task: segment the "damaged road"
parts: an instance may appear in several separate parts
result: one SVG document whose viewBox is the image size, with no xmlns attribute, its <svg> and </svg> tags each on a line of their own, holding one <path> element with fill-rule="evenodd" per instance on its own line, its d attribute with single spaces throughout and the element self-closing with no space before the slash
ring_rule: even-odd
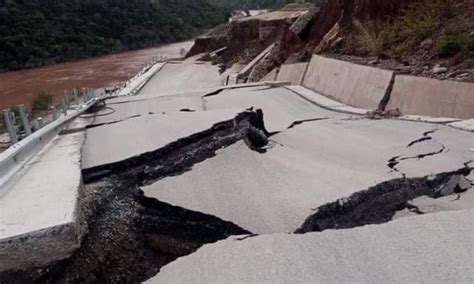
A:
<svg viewBox="0 0 474 284">
<path fill-rule="evenodd" d="M 254 87 L 226 90 L 204 97 L 192 87 L 216 87 L 217 78 L 207 79 L 209 66 L 194 64 L 170 64 L 147 84 L 136 99 L 126 98 L 111 99 L 106 110 L 88 127 L 80 128 L 86 131 L 86 140 L 82 152 L 82 178 L 84 182 L 80 199 L 84 225 L 88 230 L 83 236 L 81 246 L 70 257 L 46 266 L 0 274 L 0 283 L 139 283 L 147 280 L 151 283 L 268 282 L 296 282 L 373 281 L 408 281 L 416 275 L 420 281 L 432 282 L 434 275 L 440 280 L 469 282 L 472 277 L 463 273 L 470 264 L 465 247 L 472 244 L 469 233 L 472 211 L 472 157 L 472 134 L 441 126 L 435 132 L 432 125 L 392 120 L 368 120 L 322 109 L 284 88 L 265 89 Z M 194 81 L 182 89 L 195 91 L 185 94 L 181 89 L 191 77 Z M 387 160 L 403 175 L 388 169 Z M 400 219 L 407 212 L 416 217 Z"/>
<path fill-rule="evenodd" d="M 315 209 L 315 213 L 309 217 L 295 233 L 319 232 L 330 229 L 348 229 L 373 224 L 381 224 L 391 221 L 396 213 L 405 209 L 416 212 L 418 214 L 425 214 L 409 201 L 424 196 L 434 199 L 467 191 L 471 187 L 470 180 L 468 183 L 466 178 L 474 168 L 470 168 L 466 167 L 452 172 L 442 173 L 419 178 L 403 178 L 387 181 L 372 187 L 364 191 L 357 192 L 346 198 L 342 198 L 334 202 L 326 204 Z"/>
<path fill-rule="evenodd" d="M 195 164 L 213 156 L 216 150 L 242 140 L 252 149 L 257 150 L 266 144 L 265 128 L 256 128 L 263 126 L 263 113 L 259 110 L 255 112 L 247 111 L 237 115 L 234 119 L 216 124 L 210 129 L 179 140 L 163 148 L 121 162 L 83 170 L 85 196 L 82 200 L 82 211 L 86 213 L 85 219 L 88 229 L 80 249 L 69 258 L 50 265 L 45 268 L 37 268 L 26 271 L 0 274 L 1 283 L 20 282 L 55 283 L 59 282 L 76 283 L 116 283 L 120 282 L 139 283 L 155 275 L 163 266 L 179 257 L 190 254 L 204 244 L 215 242 L 233 235 L 251 234 L 251 232 L 231 223 L 216 217 L 175 206 L 144 196 L 140 186 L 146 185 L 172 175 L 179 175 L 188 170 Z"/>
</svg>

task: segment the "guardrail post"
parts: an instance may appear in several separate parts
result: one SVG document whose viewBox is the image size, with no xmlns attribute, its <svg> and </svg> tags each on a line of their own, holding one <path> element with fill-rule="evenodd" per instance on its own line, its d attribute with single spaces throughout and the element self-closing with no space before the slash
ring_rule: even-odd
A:
<svg viewBox="0 0 474 284">
<path fill-rule="evenodd" d="M 58 114 L 57 110 L 55 106 L 52 106 L 51 108 L 52 112 L 52 116 L 53 120 L 54 121 L 58 119 Z"/>
<path fill-rule="evenodd" d="M 40 118 L 37 118 L 38 124 L 39 129 L 43 128 L 44 124 L 43 118 L 42 117 L 38 117 Z"/>
<path fill-rule="evenodd" d="M 70 106 L 70 102 L 68 93 L 65 89 L 64 94 L 64 96 L 66 104 L 69 109 Z"/>
<path fill-rule="evenodd" d="M 30 123 L 28 119 L 25 104 L 24 106 L 23 104 L 18 106 L 20 115 L 20 118 L 22 122 L 23 128 L 25 129 L 26 133 L 27 137 L 28 136 L 32 134 L 31 127 Z"/>
<path fill-rule="evenodd" d="M 76 89 L 73 89 L 73 93 L 74 99 L 76 104 L 78 105 L 80 104 L 79 101 L 77 91 Z"/>
<path fill-rule="evenodd" d="M 65 116 L 67 115 L 67 108 L 68 108 L 67 106 L 66 97 L 63 97 L 62 104 L 62 111 Z"/>
<path fill-rule="evenodd" d="M 3 110 L 3 114 L 5 123 L 10 137 L 11 143 L 14 144 L 18 142 L 18 139 L 16 131 L 15 126 L 12 120 L 12 115 L 10 110 Z"/>
</svg>

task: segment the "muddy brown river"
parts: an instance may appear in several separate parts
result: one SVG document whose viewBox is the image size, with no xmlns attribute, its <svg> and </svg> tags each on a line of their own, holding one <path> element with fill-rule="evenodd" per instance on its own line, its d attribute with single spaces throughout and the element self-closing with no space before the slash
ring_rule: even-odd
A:
<svg viewBox="0 0 474 284">
<path fill-rule="evenodd" d="M 0 74 L 0 110 L 8 108 L 20 104 L 28 104 L 36 94 L 44 91 L 52 94 L 56 103 L 60 102 L 65 90 L 70 90 L 74 88 L 98 88 L 111 87 L 122 81 L 125 81 L 133 75 L 155 56 L 166 58 L 176 58 L 180 57 L 180 52 L 183 48 L 187 51 L 191 48 L 193 41 L 165 45 L 158 47 L 120 53 L 87 59 L 64 63 L 32 69 L 10 72 Z"/>
</svg>

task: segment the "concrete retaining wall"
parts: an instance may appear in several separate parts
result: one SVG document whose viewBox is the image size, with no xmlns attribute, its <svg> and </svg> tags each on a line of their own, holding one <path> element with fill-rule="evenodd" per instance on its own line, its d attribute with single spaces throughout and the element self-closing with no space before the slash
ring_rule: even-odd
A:
<svg viewBox="0 0 474 284">
<path fill-rule="evenodd" d="M 297 63 L 293 64 L 288 64 L 282 65 L 277 77 L 278 82 L 279 81 L 289 81 L 294 85 L 301 85 L 308 65 L 308 63 Z"/>
<path fill-rule="evenodd" d="M 260 81 L 275 81 L 277 80 L 277 76 L 278 72 L 277 68 L 274 69 L 262 78 Z"/>
<path fill-rule="evenodd" d="M 387 108 L 399 108 L 403 114 L 413 114 L 439 117 L 462 118 L 474 118 L 474 84 L 440 80 L 420 77 L 398 75 L 396 78 L 393 90 Z"/>
<path fill-rule="evenodd" d="M 379 104 L 383 99 L 392 79 L 393 72 L 355 64 L 347 62 L 314 55 L 309 66 L 303 82 L 303 86 L 339 101 L 356 107 L 368 109 L 377 109 Z"/>
<path fill-rule="evenodd" d="M 386 105 L 386 109 L 392 109 L 399 108 L 402 113 L 427 116 L 465 119 L 474 118 L 474 84 L 402 75 L 396 75 L 391 71 L 355 64 L 348 62 L 314 55 L 302 80 L 302 85 L 321 94 L 351 106 L 372 110 L 376 109 L 381 105 Z M 294 85 L 297 80 L 295 72 L 291 72 L 295 67 L 283 65 L 278 76 L 278 80 L 290 80 Z"/>
</svg>

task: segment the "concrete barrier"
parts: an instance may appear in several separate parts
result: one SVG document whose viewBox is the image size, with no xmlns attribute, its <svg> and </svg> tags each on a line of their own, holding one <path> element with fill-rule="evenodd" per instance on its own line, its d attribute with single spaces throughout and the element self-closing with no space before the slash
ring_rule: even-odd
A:
<svg viewBox="0 0 474 284">
<path fill-rule="evenodd" d="M 282 81 L 289 81 L 294 85 L 300 85 L 302 84 L 305 73 L 308 66 L 308 63 L 297 63 L 293 64 L 288 64 L 282 65 L 278 74 L 277 79 L 277 80 Z"/>
<path fill-rule="evenodd" d="M 277 79 L 278 72 L 277 68 L 275 68 L 266 75 L 260 80 L 261 82 L 266 81 L 276 81 Z"/>
<path fill-rule="evenodd" d="M 395 82 L 387 108 L 399 108 L 403 114 L 414 114 L 440 117 L 463 118 L 463 119 L 474 118 L 474 84 L 450 81 L 410 76 L 400 75 L 396 77 Z"/>
<path fill-rule="evenodd" d="M 393 78 L 393 72 L 385 70 L 355 64 L 347 62 L 314 55 L 310 63 L 303 81 L 303 86 L 341 102 L 355 107 L 367 109 L 377 109 L 380 103 L 385 96 Z"/>
</svg>

